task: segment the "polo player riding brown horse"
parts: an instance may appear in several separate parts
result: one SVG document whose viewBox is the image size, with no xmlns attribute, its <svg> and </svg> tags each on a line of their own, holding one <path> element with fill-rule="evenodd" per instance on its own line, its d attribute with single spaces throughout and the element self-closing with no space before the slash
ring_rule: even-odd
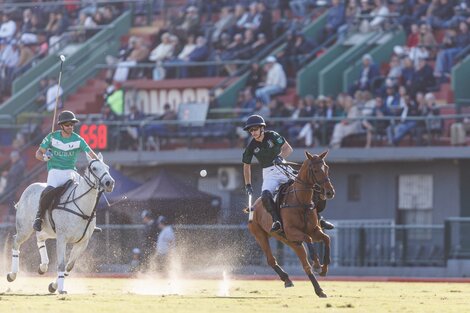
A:
<svg viewBox="0 0 470 313">
<path fill-rule="evenodd" d="M 320 297 L 326 297 L 313 272 L 302 242 L 313 242 L 322 241 L 325 246 L 325 254 L 320 275 L 324 277 L 327 273 L 330 260 L 330 238 L 321 229 L 315 206 L 311 199 L 315 190 L 323 190 L 322 199 L 330 199 L 334 197 L 335 191 L 328 174 L 328 167 L 324 160 L 328 152 L 328 150 L 319 155 L 313 155 L 306 151 L 307 159 L 303 162 L 298 174 L 293 183 L 285 191 L 281 191 L 279 196 L 284 197 L 281 201 L 280 212 L 284 233 L 272 232 L 271 228 L 273 221 L 271 214 L 266 211 L 259 197 L 253 207 L 253 220 L 249 222 L 248 227 L 267 257 L 267 262 L 285 283 L 285 287 L 293 286 L 288 274 L 280 267 L 272 253 L 268 239 L 272 236 L 292 248 L 301 262 L 303 268 L 314 287 L 316 294 Z"/>
</svg>

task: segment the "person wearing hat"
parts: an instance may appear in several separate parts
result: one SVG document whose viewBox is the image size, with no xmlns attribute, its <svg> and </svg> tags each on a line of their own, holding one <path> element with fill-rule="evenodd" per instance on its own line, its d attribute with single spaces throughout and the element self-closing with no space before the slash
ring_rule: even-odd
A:
<svg viewBox="0 0 470 313">
<path fill-rule="evenodd" d="M 262 102 L 267 106 L 270 102 L 270 97 L 275 94 L 278 94 L 284 91 L 287 85 L 286 75 L 282 67 L 274 56 L 268 56 L 265 61 L 266 62 L 265 66 L 267 73 L 266 81 L 261 88 L 256 89 L 256 97 L 262 100 Z"/>
<path fill-rule="evenodd" d="M 174 250 L 176 241 L 175 240 L 175 236 L 173 228 L 170 224 L 165 216 L 159 216 L 157 220 L 158 228 L 160 229 L 160 233 L 157 240 L 156 247 L 157 266 L 161 272 L 166 272 L 169 270 L 171 261 L 172 253 Z"/>
<path fill-rule="evenodd" d="M 289 178 L 281 170 L 277 165 L 283 164 L 285 159 L 294 151 L 285 138 L 276 132 L 269 130 L 265 130 L 266 124 L 263 118 L 258 114 L 249 116 L 243 129 L 249 133 L 252 138 L 245 150 L 242 159 L 246 194 L 253 195 L 253 189 L 251 183 L 251 164 L 253 156 L 257 159 L 263 169 L 263 178 L 261 198 L 263 205 L 273 218 L 273 222 L 271 231 L 278 232 L 282 230 L 282 228 L 279 214 L 275 208 L 275 204 L 273 199 L 273 195 L 277 188 L 283 183 L 287 182 Z"/>
<path fill-rule="evenodd" d="M 149 265 L 150 258 L 154 255 L 155 251 L 155 245 L 157 236 L 158 238 L 159 230 L 158 223 L 154 218 L 152 214 L 149 210 L 143 210 L 141 214 L 142 221 L 144 225 L 143 240 L 142 248 L 141 265 L 141 269 L 144 270 L 148 269 Z"/>
<path fill-rule="evenodd" d="M 94 159 L 99 159 L 88 145 L 83 138 L 73 131 L 74 125 L 79 122 L 74 113 L 66 110 L 60 113 L 58 119 L 59 130 L 49 133 L 42 141 L 35 155 L 36 159 L 47 163 L 48 176 L 47 177 L 47 186 L 41 194 L 39 208 L 33 226 L 34 230 L 41 231 L 44 214 L 56 195 L 57 190 L 69 180 L 78 181 L 79 175 L 76 171 L 76 165 L 78 154 L 82 151 L 86 153 Z"/>
</svg>

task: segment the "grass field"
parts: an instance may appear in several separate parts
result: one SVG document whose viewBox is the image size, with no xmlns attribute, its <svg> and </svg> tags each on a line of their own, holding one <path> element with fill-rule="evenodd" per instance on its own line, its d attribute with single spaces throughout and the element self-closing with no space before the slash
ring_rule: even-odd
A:
<svg viewBox="0 0 470 313">
<path fill-rule="evenodd" d="M 270 312 L 401 312 L 470 312 L 470 284 L 460 283 L 417 283 L 320 281 L 321 285 L 328 295 L 326 299 L 317 298 L 309 282 L 305 281 L 294 281 L 295 287 L 285 289 L 282 282 L 270 280 L 175 280 L 171 281 L 146 278 L 136 279 L 79 278 L 69 277 L 66 281 L 67 295 L 50 295 L 47 291 L 47 287 L 52 278 L 35 278 L 19 276 L 15 282 L 8 284 L 4 278 L 0 283 L 0 312 L 25 313 L 58 312 L 63 313 L 84 312 L 97 313 L 168 312 L 172 313 L 191 312 Z"/>
</svg>

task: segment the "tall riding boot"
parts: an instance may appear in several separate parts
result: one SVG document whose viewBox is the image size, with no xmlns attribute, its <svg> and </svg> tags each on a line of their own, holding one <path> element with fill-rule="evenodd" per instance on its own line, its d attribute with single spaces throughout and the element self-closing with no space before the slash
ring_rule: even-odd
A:
<svg viewBox="0 0 470 313">
<path fill-rule="evenodd" d="M 42 224 L 45 212 L 46 212 L 53 198 L 53 194 L 55 194 L 51 191 L 55 189 L 56 188 L 51 186 L 47 186 L 43 191 L 41 194 L 40 199 L 39 208 L 37 212 L 35 220 L 33 224 L 33 229 L 36 231 L 41 231 L 42 229 Z"/>
<path fill-rule="evenodd" d="M 272 227 L 270 231 L 273 232 L 278 232 L 282 230 L 281 220 L 279 215 L 275 208 L 275 204 L 271 192 L 267 190 L 266 190 L 262 192 L 262 202 L 267 211 L 271 214 L 273 221 Z"/>
<path fill-rule="evenodd" d="M 331 230 L 335 228 L 334 224 L 331 223 L 324 219 L 321 215 L 317 213 L 317 214 L 321 228 L 327 230 Z"/>
</svg>

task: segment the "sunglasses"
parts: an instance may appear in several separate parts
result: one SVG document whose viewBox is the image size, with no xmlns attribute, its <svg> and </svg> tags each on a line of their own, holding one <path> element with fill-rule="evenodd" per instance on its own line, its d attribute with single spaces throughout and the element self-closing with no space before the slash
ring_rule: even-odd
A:
<svg viewBox="0 0 470 313">
<path fill-rule="evenodd" d="M 253 127 L 248 130 L 250 133 L 253 132 L 257 131 L 261 128 L 259 127 Z"/>
</svg>

